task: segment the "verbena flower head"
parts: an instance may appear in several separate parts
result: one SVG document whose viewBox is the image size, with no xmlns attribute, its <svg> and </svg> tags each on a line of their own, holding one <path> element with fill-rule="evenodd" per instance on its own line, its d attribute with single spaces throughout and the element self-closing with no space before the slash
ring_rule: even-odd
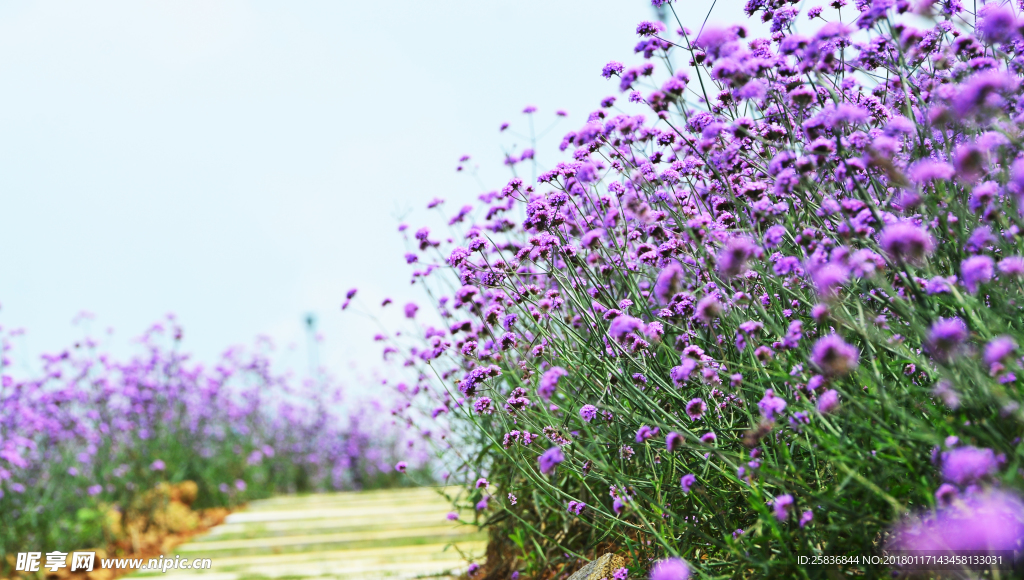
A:
<svg viewBox="0 0 1024 580">
<path fill-rule="evenodd" d="M 556 446 L 549 449 L 538 457 L 538 462 L 541 473 L 545 475 L 551 474 L 559 464 L 563 462 L 565 458 L 560 448 Z"/>
<path fill-rule="evenodd" d="M 669 558 L 655 563 L 650 572 L 650 580 L 688 580 L 691 574 L 689 566 L 684 560 L 677 558 Z"/>
<path fill-rule="evenodd" d="M 677 263 L 672 263 L 667 266 L 659 273 L 655 286 L 655 295 L 662 304 L 667 304 L 674 295 L 681 291 L 683 284 L 683 268 Z"/>
<path fill-rule="evenodd" d="M 849 373 L 858 367 L 859 349 L 847 343 L 839 336 L 835 334 L 831 334 L 820 339 L 814 344 L 811 354 L 810 361 L 827 376 L 841 376 Z"/>
<path fill-rule="evenodd" d="M 773 505 L 774 515 L 778 520 L 783 521 L 787 519 L 793 507 L 794 499 L 792 495 L 788 494 L 783 494 L 775 498 Z"/>
<path fill-rule="evenodd" d="M 929 352 L 939 360 L 948 361 L 954 356 L 959 348 L 967 339 L 969 334 L 966 325 L 959 317 L 940 318 L 933 323 L 930 329 L 927 346 Z"/>
<path fill-rule="evenodd" d="M 622 341 L 629 335 L 636 331 L 644 328 L 644 324 L 640 319 L 627 315 L 620 315 L 613 319 L 609 327 L 609 335 L 617 341 Z"/>
<path fill-rule="evenodd" d="M 1014 494 L 1004 491 L 992 489 L 960 500 L 940 509 L 934 518 L 929 514 L 913 517 L 896 526 L 890 547 L 900 550 L 963 551 L 1015 550 L 1024 537 L 1024 503 Z"/>
<path fill-rule="evenodd" d="M 987 364 L 992 365 L 1002 362 L 1014 353 L 1018 348 L 1016 341 L 1010 336 L 1003 335 L 994 338 L 985 346 L 983 359 Z"/>
<path fill-rule="evenodd" d="M 995 263 L 990 256 L 973 256 L 964 260 L 961 265 L 960 272 L 964 286 L 972 293 L 977 292 L 979 285 L 988 282 L 993 278 L 994 274 Z"/>
<path fill-rule="evenodd" d="M 677 432 L 671 432 L 666 435 L 666 448 L 670 453 L 681 449 L 684 444 L 684 439 L 682 435 Z"/>
<path fill-rule="evenodd" d="M 657 427 L 653 428 L 646 425 L 642 425 L 638 430 L 635 437 L 635 441 L 638 443 L 641 443 L 653 438 L 658 434 L 659 430 Z"/>
<path fill-rule="evenodd" d="M 692 487 L 696 482 L 696 476 L 692 474 L 687 474 L 681 477 L 680 484 L 681 488 L 684 493 L 689 493 Z"/>
<path fill-rule="evenodd" d="M 746 237 L 733 237 L 726 245 L 718 256 L 719 269 L 723 276 L 730 278 L 737 276 L 744 272 L 748 260 L 759 252 L 759 248 L 753 241 Z"/>
<path fill-rule="evenodd" d="M 830 389 L 822 394 L 818 399 L 816 406 L 818 411 L 824 414 L 832 413 L 838 409 L 840 402 L 839 394 L 835 389 Z"/>
<path fill-rule="evenodd" d="M 707 408 L 707 406 L 701 398 L 694 398 L 688 402 L 685 409 L 686 413 L 690 418 L 692 420 L 699 420 L 703 415 Z"/>
<path fill-rule="evenodd" d="M 883 230 L 879 238 L 879 245 L 888 255 L 894 259 L 916 263 L 920 263 L 934 249 L 934 241 L 931 235 L 920 227 L 908 222 L 900 222 L 888 226 Z"/>
<path fill-rule="evenodd" d="M 589 422 L 593 421 L 597 414 L 597 408 L 592 405 L 588 404 L 581 407 L 579 413 L 580 416 L 584 421 Z"/>
<path fill-rule="evenodd" d="M 758 407 L 765 419 L 772 420 L 788 406 L 785 400 L 775 395 L 773 389 L 767 389 L 763 397 L 758 403 Z"/>
<path fill-rule="evenodd" d="M 568 375 L 568 371 L 561 367 L 554 367 L 545 372 L 542 376 L 538 388 L 538 395 L 546 400 L 550 400 L 554 393 L 560 378 Z"/>
<path fill-rule="evenodd" d="M 961 486 L 984 479 L 997 471 L 998 465 L 995 455 L 991 449 L 981 449 L 970 446 L 965 446 L 943 453 L 942 458 L 942 476 L 948 481 Z"/>
<path fill-rule="evenodd" d="M 612 61 L 605 65 L 602 71 L 602 77 L 609 78 L 614 75 L 623 72 L 624 66 L 620 62 Z"/>
</svg>

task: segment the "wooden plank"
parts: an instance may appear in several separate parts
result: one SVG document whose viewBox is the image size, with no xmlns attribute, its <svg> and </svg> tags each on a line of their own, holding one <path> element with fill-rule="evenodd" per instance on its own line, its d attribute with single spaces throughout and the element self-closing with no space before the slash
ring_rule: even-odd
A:
<svg viewBox="0 0 1024 580">
<path fill-rule="evenodd" d="M 467 563 L 461 554 L 474 558 L 481 558 L 486 548 L 485 536 L 476 527 L 447 521 L 445 517 L 452 507 L 437 492 L 438 488 L 411 488 L 395 490 L 283 496 L 253 502 L 248 509 L 231 515 L 226 523 L 178 548 L 177 553 L 188 558 L 202 557 L 212 559 L 212 568 L 208 570 L 136 573 L 131 577 L 166 580 L 255 580 L 259 578 L 286 578 L 290 580 L 362 580 L 382 578 L 398 580 L 429 576 L 433 580 L 453 578 L 465 570 Z"/>
</svg>

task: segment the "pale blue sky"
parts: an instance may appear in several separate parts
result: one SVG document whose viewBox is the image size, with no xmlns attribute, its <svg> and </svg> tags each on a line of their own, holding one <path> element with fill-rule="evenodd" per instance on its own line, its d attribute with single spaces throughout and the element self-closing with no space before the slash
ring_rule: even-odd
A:
<svg viewBox="0 0 1024 580">
<path fill-rule="evenodd" d="M 94 331 L 115 327 L 115 344 L 123 343 L 167 312 L 176 312 L 186 328 L 186 347 L 208 361 L 230 344 L 249 343 L 261 332 L 302 347 L 302 316 L 316 311 L 327 339 L 321 356 L 330 368 L 344 369 L 349 359 L 377 360 L 378 350 L 365 346 L 373 328 L 337 310 L 347 288 L 358 285 L 368 301 L 412 297 L 395 214 L 413 208 L 410 224 L 424 222 L 424 203 L 437 195 L 457 207 L 481 191 L 474 181 L 453 171 L 460 154 L 471 153 L 489 187 L 498 188 L 506 181 L 500 149 L 516 141 L 496 131 L 502 120 L 524 129 L 522 107 L 533 103 L 543 124 L 561 107 L 571 113 L 551 137 L 578 127 L 603 96 L 618 93 L 598 72 L 607 60 L 631 61 L 635 23 L 654 16 L 647 0 L 492 0 L 247 2 L 224 0 L 44 2 L 7 1 L 0 7 L 0 325 L 27 328 L 17 363 L 64 346 L 82 333 L 70 321 L 81 309 L 96 313 Z M 700 1 L 678 5 L 698 29 L 711 2 Z M 740 0 L 721 1 L 712 19 L 737 20 Z"/>
</svg>

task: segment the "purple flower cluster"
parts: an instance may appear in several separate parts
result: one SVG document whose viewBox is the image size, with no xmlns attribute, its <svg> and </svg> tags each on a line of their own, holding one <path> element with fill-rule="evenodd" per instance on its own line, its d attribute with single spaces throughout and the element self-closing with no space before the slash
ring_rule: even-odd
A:
<svg viewBox="0 0 1024 580">
<path fill-rule="evenodd" d="M 435 310 L 412 321 L 415 330 L 388 334 L 383 347 L 415 384 L 395 417 L 413 425 L 430 417 L 456 435 L 438 444 L 453 457 L 465 482 L 485 464 L 503 490 L 538 489 L 519 498 L 512 521 L 533 521 L 514 530 L 554 553 L 562 546 L 535 529 L 592 525 L 624 545 L 636 543 L 635 520 L 660 523 L 645 546 L 676 546 L 682 536 L 713 538 L 707 560 L 733 576 L 754 568 L 767 576 L 790 577 L 797 572 L 763 554 L 772 542 L 832 543 L 827 529 L 855 529 L 841 549 L 854 550 L 895 523 L 892 505 L 919 506 L 940 499 L 942 522 L 988 513 L 1012 537 L 1013 502 L 1007 457 L 1017 457 L 1023 409 L 1019 380 L 1024 302 L 1021 210 L 1024 197 L 1022 26 L 1013 9 L 986 6 L 973 29 L 960 2 L 835 1 L 805 14 L 787 0 L 748 0 L 745 11 L 764 25 L 693 28 L 674 2 L 652 2 L 669 23 L 641 21 L 633 64 L 611 61 L 600 71 L 623 95 L 596 99 L 596 108 L 561 138 L 564 159 L 551 161 L 536 179 L 526 179 L 517 154 L 508 183 L 478 196 L 483 205 L 456 215 L 445 247 L 425 229 L 406 239 L 415 263 L 435 267 L 412 274 Z M 607 522 L 566 521 L 565 498 L 592 500 L 592 513 L 618 516 Z M 671 558 L 653 566 L 652 578 L 685 578 L 689 565 Z M 951 431 L 972 444 L 928 452 Z M 596 483 L 616 489 L 607 499 L 589 499 Z M 529 433 L 543 433 L 551 448 L 529 447 Z M 707 518 L 706 505 L 722 505 L 722 513 Z M 528 158 L 539 163 L 546 152 L 530 148 Z M 678 490 L 662 483 L 683 473 Z M 540 490 L 533 468 L 548 476 Z"/>
<path fill-rule="evenodd" d="M 117 505 L 127 515 L 158 483 L 184 478 L 195 479 L 202 501 L 209 505 L 229 505 L 270 494 L 290 491 L 357 489 L 372 482 L 400 481 L 397 472 L 422 468 L 428 456 L 419 436 L 391 423 L 385 406 L 375 401 L 351 401 L 346 408 L 338 404 L 346 393 L 328 376 L 305 384 L 273 371 L 271 344 L 264 342 L 257 350 L 229 349 L 214 367 L 195 364 L 180 348 L 182 331 L 172 316 L 138 338 L 138 353 L 124 361 L 101 352 L 95 341 L 87 339 L 68 350 L 43 357 L 42 372 L 28 379 L 17 379 L 6 356 L 0 363 L 0 508 L 9 518 L 0 539 L 0 550 L 22 549 L 66 521 L 67 515 Z M 68 546 L 98 545 L 118 528 L 91 527 L 60 532 Z M 3 353 L 10 351 L 12 333 L 0 334 Z"/>
</svg>

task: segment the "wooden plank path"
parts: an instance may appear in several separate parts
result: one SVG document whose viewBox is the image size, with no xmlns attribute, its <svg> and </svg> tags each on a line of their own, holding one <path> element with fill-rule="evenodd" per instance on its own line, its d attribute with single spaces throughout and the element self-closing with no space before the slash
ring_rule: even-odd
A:
<svg viewBox="0 0 1024 580">
<path fill-rule="evenodd" d="M 285 496 L 252 502 L 245 510 L 231 514 L 223 524 L 179 547 L 171 556 L 178 554 L 185 558 L 211 558 L 212 567 L 208 570 L 171 570 L 166 573 L 139 571 L 129 577 L 150 580 L 184 580 L 335 579 L 355 580 L 370 579 L 452 578 L 465 571 L 468 558 L 482 559 L 485 548 L 485 535 L 473 527 L 446 520 L 451 507 L 436 488 L 411 488 L 385 491 L 329 493 L 300 496 Z"/>
</svg>

